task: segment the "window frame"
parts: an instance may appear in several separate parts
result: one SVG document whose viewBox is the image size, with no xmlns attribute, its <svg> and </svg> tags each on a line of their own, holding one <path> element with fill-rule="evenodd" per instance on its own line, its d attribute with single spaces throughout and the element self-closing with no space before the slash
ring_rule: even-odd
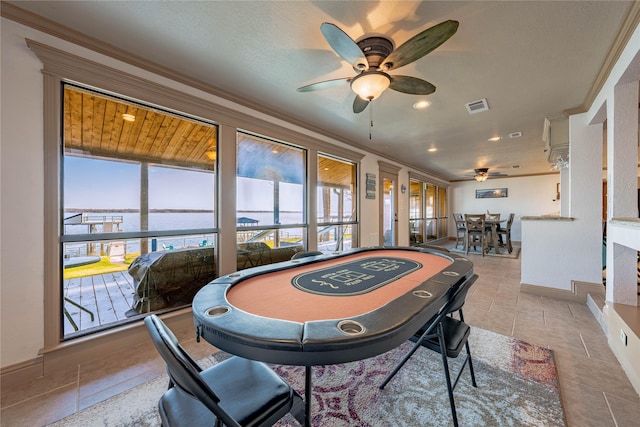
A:
<svg viewBox="0 0 640 427">
<path fill-rule="evenodd" d="M 352 237 L 351 240 L 351 248 L 359 247 L 359 217 L 360 213 L 359 184 L 359 174 L 360 166 L 358 162 L 338 157 L 334 155 L 323 152 L 318 152 L 315 159 L 318 168 L 320 157 L 323 157 L 342 162 L 351 164 L 355 167 L 354 176 L 354 187 L 352 190 L 352 196 L 355 207 L 352 209 L 354 218 L 350 220 L 322 222 L 324 221 L 318 221 L 318 206 L 314 211 L 309 213 L 309 217 L 313 216 L 316 223 L 316 233 L 315 231 L 316 244 L 315 248 L 318 249 L 317 242 L 318 232 L 320 227 L 331 226 L 351 226 Z M 317 192 L 322 188 L 318 184 L 317 179 L 320 174 L 316 170 L 316 175 L 315 192 L 308 197 L 315 198 L 317 202 L 318 196 Z"/>
<path fill-rule="evenodd" d="M 43 85 L 43 248 L 43 346 L 41 353 L 46 354 L 75 344 L 78 340 L 62 341 L 62 322 L 60 282 L 62 275 L 59 240 L 62 209 L 60 198 L 60 168 L 62 96 L 61 83 L 65 81 L 98 89 L 110 94 L 119 94 L 209 121 L 214 118 L 219 127 L 219 146 L 217 202 L 218 209 L 219 275 L 235 272 L 237 258 L 232 250 L 236 242 L 235 218 L 229 222 L 235 213 L 235 197 L 223 193 L 235 179 L 235 132 L 244 131 L 308 148 L 307 167 L 308 180 L 306 195 L 315 193 L 317 177 L 317 150 L 358 163 L 365 157 L 364 152 L 348 149 L 340 141 L 340 137 L 321 130 L 294 130 L 296 125 L 273 117 L 260 118 L 259 110 L 241 112 L 239 107 L 252 107 L 211 86 L 177 73 L 151 74 L 145 68 L 147 64 L 140 58 L 121 57 L 118 52 L 104 51 L 105 57 L 81 47 L 72 50 L 83 52 L 82 56 L 55 48 L 31 39 L 26 39 L 27 46 L 42 63 Z M 129 326 L 125 325 L 90 335 L 87 342 L 102 338 L 108 341 L 113 333 L 128 330 Z M 315 233 L 317 225 L 313 214 L 308 221 L 309 230 L 308 247 L 316 247 Z M 314 197 L 306 197 L 307 212 L 316 212 Z M 223 106 L 218 97 L 225 102 L 236 101 L 235 108 Z M 136 75 L 116 67 L 128 66 Z M 170 79 L 168 84 L 157 83 L 163 79 Z M 99 62 L 88 58 L 101 58 Z"/>
</svg>

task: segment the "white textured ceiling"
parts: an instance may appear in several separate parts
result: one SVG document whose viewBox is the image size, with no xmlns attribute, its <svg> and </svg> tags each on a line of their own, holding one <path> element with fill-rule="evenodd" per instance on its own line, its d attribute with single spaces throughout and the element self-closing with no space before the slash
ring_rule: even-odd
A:
<svg viewBox="0 0 640 427">
<path fill-rule="evenodd" d="M 544 118 L 560 116 L 565 110 L 583 106 L 633 2 L 617 1 L 469 1 L 313 1 L 31 1 L 10 3 L 153 62 L 243 98 L 260 107 L 341 136 L 347 143 L 386 154 L 411 166 L 448 179 L 468 179 L 474 168 L 483 167 L 512 176 L 549 172 L 542 136 Z M 300 94 L 295 88 L 317 81 L 355 75 L 353 69 L 333 52 L 319 30 L 322 22 L 333 22 L 355 40 L 365 35 L 386 35 L 398 46 L 417 33 L 449 18 L 460 22 L 458 32 L 440 47 L 414 63 L 390 72 L 422 78 L 436 85 L 436 92 L 426 97 L 432 104 L 427 110 L 416 111 L 411 105 L 423 97 L 388 90 L 363 113 L 352 113 L 353 94 L 347 86 Z M 486 97 L 491 110 L 469 116 L 464 104 Z M 369 141 L 369 109 L 373 106 L 373 135 Z M 508 139 L 509 132 L 523 132 L 520 138 Z M 503 136 L 499 142 L 486 141 L 492 136 Z M 439 150 L 433 153 L 426 152 L 431 146 Z"/>
</svg>

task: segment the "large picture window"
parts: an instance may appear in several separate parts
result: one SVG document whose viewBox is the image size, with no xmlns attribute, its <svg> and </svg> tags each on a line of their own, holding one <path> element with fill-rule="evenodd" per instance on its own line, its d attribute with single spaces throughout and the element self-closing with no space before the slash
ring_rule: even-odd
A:
<svg viewBox="0 0 640 427">
<path fill-rule="evenodd" d="M 238 270 L 264 264 L 289 260 L 294 253 L 304 248 L 307 225 L 305 209 L 305 173 L 306 151 L 300 148 L 245 133 L 237 133 L 237 187 L 236 197 Z"/>
<path fill-rule="evenodd" d="M 357 219 L 356 214 L 357 210 L 356 185 L 356 164 L 324 155 L 318 154 L 317 202 L 317 217 L 318 229 L 317 234 L 318 250 L 325 252 L 339 251 L 356 247 L 354 242 Z"/>
<path fill-rule="evenodd" d="M 149 312 L 164 311 L 189 305 L 196 291 L 216 276 L 215 251 L 217 238 L 216 193 L 217 126 L 211 123 L 69 84 L 64 84 L 62 169 L 61 263 L 63 267 L 61 288 L 64 337 L 71 337 L 124 323 Z"/>
</svg>

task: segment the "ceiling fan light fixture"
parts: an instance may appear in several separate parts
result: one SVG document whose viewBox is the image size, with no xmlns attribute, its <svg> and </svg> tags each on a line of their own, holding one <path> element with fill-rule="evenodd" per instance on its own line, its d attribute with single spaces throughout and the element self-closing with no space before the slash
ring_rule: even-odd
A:
<svg viewBox="0 0 640 427">
<path fill-rule="evenodd" d="M 488 170 L 490 170 L 487 168 L 477 168 L 479 169 L 475 169 L 476 174 L 474 177 L 475 180 L 479 182 L 483 182 L 487 180 L 489 176 Z"/>
<path fill-rule="evenodd" d="M 378 71 L 370 71 L 366 72 L 363 72 L 351 80 L 351 89 L 362 99 L 371 101 L 377 98 L 390 86 L 391 80 L 388 74 Z"/>
</svg>

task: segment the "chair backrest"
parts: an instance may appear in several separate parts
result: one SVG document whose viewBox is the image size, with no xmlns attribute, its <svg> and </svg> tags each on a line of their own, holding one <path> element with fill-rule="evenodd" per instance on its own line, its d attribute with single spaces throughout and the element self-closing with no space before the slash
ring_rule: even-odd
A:
<svg viewBox="0 0 640 427">
<path fill-rule="evenodd" d="M 501 214 L 499 213 L 495 214 L 491 213 L 487 213 L 486 216 L 486 220 L 492 220 L 499 221 L 500 219 Z"/>
<path fill-rule="evenodd" d="M 485 228 L 485 214 L 465 214 L 465 219 L 467 230 L 470 232 L 484 232 Z"/>
<path fill-rule="evenodd" d="M 201 368 L 180 345 L 176 337 L 160 318 L 155 315 L 149 315 L 144 320 L 145 324 L 152 339 L 154 345 L 166 364 L 168 373 L 173 383 L 186 393 L 193 396 L 202 403 L 227 426 L 239 426 L 239 424 L 234 420 L 218 405 L 219 399 L 200 374 Z"/>
<path fill-rule="evenodd" d="M 466 222 L 463 214 L 459 213 L 454 213 L 454 219 L 456 226 L 459 230 L 464 230 L 466 227 Z"/>
<path fill-rule="evenodd" d="M 323 255 L 323 253 L 319 251 L 301 251 L 303 252 L 298 252 L 294 254 L 291 258 L 291 260 L 308 257 Z"/>
<path fill-rule="evenodd" d="M 509 229 L 510 229 L 514 220 L 515 215 L 514 213 L 510 213 L 507 223 L 506 228 Z"/>
<path fill-rule="evenodd" d="M 458 287 L 448 304 L 446 309 L 447 313 L 451 313 L 460 310 L 464 304 L 468 292 L 470 288 L 475 282 L 478 278 L 478 275 L 474 274 L 474 275 L 470 277 Z"/>
</svg>

